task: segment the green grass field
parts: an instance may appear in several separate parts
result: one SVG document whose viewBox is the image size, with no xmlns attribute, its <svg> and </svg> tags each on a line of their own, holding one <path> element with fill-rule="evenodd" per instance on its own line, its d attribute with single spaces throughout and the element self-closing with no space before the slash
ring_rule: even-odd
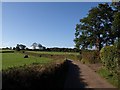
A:
<svg viewBox="0 0 120 90">
<path fill-rule="evenodd" d="M 68 54 L 79 55 L 79 53 L 73 52 L 49 52 L 45 51 L 47 52 L 43 51 L 25 51 L 28 52 L 40 54 L 46 54 L 59 55 L 63 55 L 67 54 L 68 56 Z"/>
<path fill-rule="evenodd" d="M 2 68 L 3 70 L 9 68 L 10 67 L 14 67 L 21 66 L 26 64 L 27 66 L 27 64 L 38 63 L 44 64 L 54 61 L 52 59 L 41 57 L 29 56 L 29 58 L 24 58 L 24 54 L 16 53 L 2 53 Z"/>
<path fill-rule="evenodd" d="M 13 67 L 22 66 L 26 64 L 27 65 L 28 64 L 37 63 L 46 64 L 54 60 L 51 60 L 53 59 L 42 57 L 38 57 L 30 55 L 29 54 L 29 58 L 24 58 L 24 54 L 20 53 L 16 53 L 15 51 L 15 54 L 13 50 L 13 52 L 8 52 L 12 50 L 1 50 L 5 52 L 0 54 L 2 54 L 2 68 L 3 70 L 9 68 L 9 67 Z M 79 55 L 79 53 L 64 52 L 52 52 L 38 51 L 25 51 L 27 52 L 39 54 L 45 54 L 60 55 Z"/>
</svg>

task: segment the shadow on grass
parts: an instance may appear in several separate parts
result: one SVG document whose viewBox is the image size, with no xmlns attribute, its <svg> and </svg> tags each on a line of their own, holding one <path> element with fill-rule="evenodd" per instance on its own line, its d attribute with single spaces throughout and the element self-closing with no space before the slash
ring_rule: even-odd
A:
<svg viewBox="0 0 120 90">
<path fill-rule="evenodd" d="M 68 68 L 67 70 L 68 66 L 68 64 L 66 61 L 58 64 L 54 64 L 54 63 L 47 66 L 42 66 L 38 64 L 34 64 L 26 66 L 16 68 L 12 68 L 7 70 L 4 70 L 2 73 L 2 90 L 11 90 L 18 89 L 16 90 L 20 89 L 20 90 L 24 89 L 33 90 L 40 89 L 42 90 L 47 89 L 51 90 L 51 88 L 55 88 L 56 90 L 60 89 L 62 90 L 64 86 L 65 79 L 66 77 L 65 78 Z M 43 69 L 45 70 L 42 70 Z"/>
<path fill-rule="evenodd" d="M 26 89 L 37 89 L 35 88 L 42 89 L 46 89 L 46 88 L 50 90 L 52 90 L 49 88 L 55 88 L 56 90 L 60 89 L 61 90 L 68 88 L 85 88 L 87 85 L 88 84 L 83 81 L 85 80 L 80 77 L 82 77 L 80 69 L 77 65 L 73 64 L 72 61 L 68 60 L 67 59 L 64 63 L 57 65 L 51 65 L 44 70 L 42 72 L 41 69 L 40 70 L 39 72 L 37 68 L 43 68 L 38 65 L 39 66 L 34 65 L 30 67 L 25 66 L 27 67 L 16 68 L 6 71 L 5 71 L 2 73 L 3 77 L 3 90 L 6 89 L 21 89 L 21 90 L 25 88 Z"/>
<path fill-rule="evenodd" d="M 69 67 L 68 73 L 65 83 L 64 87 L 65 89 L 68 88 L 86 88 L 87 84 L 88 83 L 85 83 L 83 78 L 80 77 L 82 77 L 80 69 L 77 65 L 73 64 L 71 60 L 67 60 Z"/>
</svg>

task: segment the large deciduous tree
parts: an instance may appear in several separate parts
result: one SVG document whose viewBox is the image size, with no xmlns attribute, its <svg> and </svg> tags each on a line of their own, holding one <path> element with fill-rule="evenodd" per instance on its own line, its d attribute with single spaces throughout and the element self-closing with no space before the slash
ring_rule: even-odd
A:
<svg viewBox="0 0 120 90">
<path fill-rule="evenodd" d="M 37 43 L 33 43 L 31 46 L 34 48 L 32 49 L 37 49 L 35 48 L 39 45 Z"/>
<path fill-rule="evenodd" d="M 43 49 L 43 46 L 40 44 L 38 44 L 38 48 L 41 49 Z"/>
<path fill-rule="evenodd" d="M 26 46 L 22 44 L 20 44 L 19 47 L 21 50 L 25 50 Z"/>
<path fill-rule="evenodd" d="M 82 49 L 88 48 L 92 48 L 94 45 L 99 51 L 103 46 L 104 45 L 109 45 L 114 43 L 114 39 L 113 34 L 114 35 L 112 31 L 111 32 L 113 18 L 114 12 L 111 6 L 106 3 L 104 4 L 100 4 L 96 7 L 92 8 L 89 12 L 87 16 L 80 20 L 80 24 L 77 24 L 76 27 L 75 38 L 74 40 L 77 48 L 84 48 Z"/>
<path fill-rule="evenodd" d="M 120 2 L 114 2 L 110 5 L 114 8 L 114 17 L 113 15 L 114 19 L 114 20 L 112 24 L 113 24 L 112 28 L 113 32 L 114 33 L 116 38 L 117 38 L 117 41 L 119 39 L 120 41 Z"/>
<path fill-rule="evenodd" d="M 17 44 L 16 49 L 17 51 L 24 50 L 25 50 L 26 46 L 22 44 Z"/>
</svg>

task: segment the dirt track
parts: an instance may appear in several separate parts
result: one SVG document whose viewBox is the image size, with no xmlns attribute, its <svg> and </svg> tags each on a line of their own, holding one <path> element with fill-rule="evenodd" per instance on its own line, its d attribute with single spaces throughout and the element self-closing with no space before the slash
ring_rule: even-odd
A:
<svg viewBox="0 0 120 90">
<path fill-rule="evenodd" d="M 108 83 L 105 79 L 101 78 L 98 74 L 94 72 L 95 71 L 91 69 L 87 66 L 77 61 L 74 61 L 68 60 L 69 65 L 69 69 L 67 78 L 65 83 L 64 88 L 115 88 L 114 86 Z"/>
</svg>

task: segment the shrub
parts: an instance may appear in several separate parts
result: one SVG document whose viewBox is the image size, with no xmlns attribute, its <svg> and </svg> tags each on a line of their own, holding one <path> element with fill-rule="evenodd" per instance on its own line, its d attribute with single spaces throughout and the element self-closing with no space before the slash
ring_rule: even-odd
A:
<svg viewBox="0 0 120 90">
<path fill-rule="evenodd" d="M 105 78 L 106 80 L 115 86 L 118 87 L 119 83 L 118 84 L 119 80 L 118 77 L 114 76 L 112 73 L 111 74 L 109 70 L 108 70 L 104 67 L 101 68 L 97 71 L 100 75 L 101 76 Z"/>
<path fill-rule="evenodd" d="M 63 88 L 64 86 L 65 78 L 67 74 L 68 69 L 68 65 L 67 61 L 61 62 L 62 61 L 58 62 L 51 63 L 47 65 L 41 65 L 36 63 L 29 65 L 22 66 L 18 67 L 8 68 L 10 69 L 4 70 L 2 72 L 2 80 L 3 90 L 6 89 L 34 89 L 39 89 L 44 88 L 42 89 L 49 88 Z"/>
<path fill-rule="evenodd" d="M 116 47 L 114 46 L 107 46 L 103 48 L 102 48 L 100 52 L 100 57 L 103 64 L 107 69 L 111 71 L 111 73 L 119 74 L 118 73 L 119 67 L 118 62 L 119 58 L 118 60 L 118 51 Z"/>
<path fill-rule="evenodd" d="M 82 55 L 81 53 L 82 57 L 82 58 L 81 62 L 86 63 L 96 63 L 100 62 L 99 53 L 99 51 L 92 50 L 88 50 L 86 51 L 82 51 Z"/>
<path fill-rule="evenodd" d="M 66 57 L 73 60 L 81 60 L 81 55 L 77 55 L 69 54 L 71 55 L 67 55 Z"/>
</svg>

